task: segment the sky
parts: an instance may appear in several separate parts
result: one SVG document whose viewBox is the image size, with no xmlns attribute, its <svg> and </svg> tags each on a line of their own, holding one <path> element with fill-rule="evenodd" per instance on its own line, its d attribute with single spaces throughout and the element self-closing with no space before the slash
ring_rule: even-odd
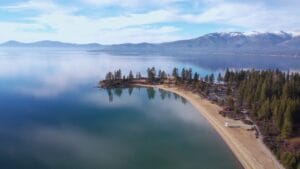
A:
<svg viewBox="0 0 300 169">
<path fill-rule="evenodd" d="M 51 40 L 76 43 L 95 43 L 108 44 L 148 42 L 157 43 L 197 37 L 208 33 L 217 32 L 249 32 L 253 31 L 264 32 L 271 32 L 284 31 L 296 34 L 300 32 L 300 0 L 187 0 L 71 0 L 0 0 L 0 42 L 4 42 L 10 40 L 16 40 L 24 42 L 30 42 L 44 40 Z"/>
</svg>

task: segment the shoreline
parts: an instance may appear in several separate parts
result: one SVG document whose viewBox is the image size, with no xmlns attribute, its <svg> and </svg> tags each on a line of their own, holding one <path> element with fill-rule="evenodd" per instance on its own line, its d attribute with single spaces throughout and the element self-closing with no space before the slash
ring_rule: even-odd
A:
<svg viewBox="0 0 300 169">
<path fill-rule="evenodd" d="M 175 87 L 170 87 L 163 85 L 135 84 L 131 86 L 147 87 L 151 87 L 160 89 L 171 92 L 183 97 L 187 100 L 198 110 L 216 131 L 221 137 L 245 169 L 285 169 L 278 161 L 271 151 L 267 148 L 263 142 L 255 137 L 255 133 L 252 131 L 247 131 L 241 128 L 229 128 L 224 126 L 225 122 L 232 122 L 236 123 L 240 121 L 235 121 L 231 119 L 222 117 L 219 112 L 222 108 L 197 94 L 186 90 Z"/>
</svg>

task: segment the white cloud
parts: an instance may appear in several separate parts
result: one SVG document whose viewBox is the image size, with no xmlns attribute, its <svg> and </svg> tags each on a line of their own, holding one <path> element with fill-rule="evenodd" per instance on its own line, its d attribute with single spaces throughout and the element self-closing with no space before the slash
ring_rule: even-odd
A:
<svg viewBox="0 0 300 169">
<path fill-rule="evenodd" d="M 157 42 L 177 39 L 179 36 L 171 36 L 171 33 L 175 33 L 177 29 L 173 27 L 165 27 L 149 28 L 142 25 L 146 25 L 173 21 L 176 16 L 174 11 L 161 10 L 151 11 L 147 13 L 123 15 L 112 17 L 93 19 L 86 16 L 74 16 L 70 10 L 65 10 L 61 7 L 54 7 L 53 12 L 47 12 L 35 17 L 27 18 L 33 22 L 28 23 L 0 22 L 0 26 L 7 28 L 2 31 L 6 33 L 0 39 L 2 41 L 13 39 L 24 41 L 34 41 L 43 39 L 56 40 L 81 43 L 95 42 L 106 43 L 131 42 L 143 42 L 147 40 L 150 42 Z M 30 6 L 33 8 L 42 7 L 39 9 L 44 9 L 44 5 L 40 5 L 34 4 L 30 1 L 28 5 L 16 5 L 15 9 L 26 6 L 26 8 Z M 42 30 L 49 26 L 54 32 L 42 32 L 27 31 L 30 30 Z"/>
<path fill-rule="evenodd" d="M 255 7 L 250 6 L 246 5 L 238 4 L 221 4 L 223 5 L 216 6 L 209 9 L 197 15 L 187 15 L 183 16 L 183 18 L 190 22 L 196 22 L 203 23 L 216 22 L 214 23 L 223 22 L 230 22 L 232 19 L 239 18 L 239 17 L 251 14 L 251 12 L 256 10 Z"/>
<path fill-rule="evenodd" d="M 189 22 L 200 23 L 209 23 L 222 24 L 242 27 L 249 30 L 270 31 L 284 30 L 288 31 L 292 31 L 296 28 L 300 26 L 300 21 L 297 19 L 300 14 L 300 11 L 296 10 L 276 9 L 270 9 L 261 4 L 254 4 L 228 3 L 222 3 L 217 6 L 212 7 L 197 15 L 183 15 L 182 17 L 185 21 Z"/>
<path fill-rule="evenodd" d="M 7 6 L 1 7 L 1 9 L 4 9 L 14 11 L 31 9 L 36 9 L 41 10 L 45 9 L 46 10 L 50 9 L 54 7 L 54 4 L 52 2 L 48 1 L 49 2 L 43 1 L 38 1 L 30 0 L 32 1 L 18 3 L 9 5 Z"/>
<path fill-rule="evenodd" d="M 26 2 L 15 3 L 7 6 L 0 7 L 0 9 L 4 10 L 13 11 L 33 10 L 36 10 L 45 13 L 49 13 L 49 12 L 53 13 L 58 11 L 62 11 L 69 12 L 76 10 L 74 9 L 76 8 L 72 7 L 65 8 L 54 3 L 53 1 L 49 0 L 30 0 Z"/>
<path fill-rule="evenodd" d="M 137 6 L 139 2 L 138 0 L 122 0 L 124 1 L 120 0 L 86 0 L 82 2 L 87 2 L 85 3 L 101 6 L 105 6 L 116 5 L 120 6 L 129 7 Z"/>
<path fill-rule="evenodd" d="M 55 13 L 43 15 L 32 19 L 39 23 L 52 25 L 53 29 L 57 30 L 56 34 L 51 34 L 50 39 L 54 38 L 66 41 L 81 42 L 81 43 L 92 42 L 110 43 L 127 42 L 132 42 L 129 40 L 135 39 L 134 43 L 135 42 L 142 42 L 146 39 L 152 42 L 158 42 L 155 38 L 159 38 L 159 41 L 163 41 L 172 39 L 173 38 L 162 39 L 164 37 L 170 36 L 170 33 L 175 33 L 175 28 L 167 27 L 158 27 L 157 29 L 151 28 L 146 28 L 141 25 L 155 24 L 158 23 L 171 21 L 174 17 L 171 11 L 160 10 L 141 14 L 131 14 L 126 16 L 106 17 L 108 18 L 93 19 L 83 16 L 74 16 L 70 14 L 66 13 Z M 131 28 L 133 27 L 137 27 L 140 26 L 139 28 Z M 153 38 L 149 39 L 150 35 Z"/>
<path fill-rule="evenodd" d="M 88 4 L 90 4 L 100 6 L 115 6 L 128 7 L 132 7 L 149 6 L 159 6 L 168 5 L 177 2 L 182 2 L 187 0 L 147 0 L 149 1 L 141 0 L 81 0 L 84 2 Z"/>
<path fill-rule="evenodd" d="M 177 35 L 179 31 L 177 27 L 165 26 L 167 27 L 153 28 L 139 28 L 141 27 L 127 28 L 121 29 L 114 31 L 110 31 L 112 30 L 104 31 L 106 30 L 100 31 L 99 37 L 106 40 L 106 43 L 113 44 L 131 42 L 131 43 L 146 42 L 150 42 L 157 43 L 161 42 L 178 40 L 184 38 L 183 36 Z M 118 32 L 117 34 L 115 33 Z"/>
<path fill-rule="evenodd" d="M 46 14 L 35 18 L 32 18 L 39 23 L 43 23 L 44 22 L 52 25 L 60 29 L 64 29 L 72 27 L 75 29 L 79 27 L 81 28 L 84 27 L 90 29 L 116 29 L 133 26 L 158 23 L 171 21 L 175 16 L 171 11 L 161 10 L 156 11 L 152 11 L 147 13 L 123 15 L 114 17 L 109 17 L 97 19 L 92 19 L 85 16 L 75 16 L 67 13 L 61 12 L 54 13 L 50 14 Z"/>
<path fill-rule="evenodd" d="M 197 4 L 200 2 L 204 5 L 199 12 L 195 11 L 191 14 L 186 8 L 179 9 L 172 6 L 175 2 L 183 2 L 186 0 L 155 0 L 146 2 L 138 0 L 91 0 L 85 1 L 85 3 L 100 6 L 119 5 L 119 6 L 137 8 L 140 6 L 155 5 L 156 3 L 156 8 L 143 13 L 135 13 L 129 12 L 127 14 L 110 17 L 105 17 L 93 18 L 86 15 L 77 15 L 73 14 L 81 7 L 69 7 L 56 4 L 49 0 L 42 1 L 32 0 L 31 1 L 0 7 L 1 9 L 13 11 L 32 10 L 36 10 L 41 13 L 34 17 L 27 17 L 28 23 L 10 22 L 0 22 L 2 34 L 0 41 L 4 41 L 13 39 L 27 42 L 47 39 L 78 43 L 97 42 L 107 44 L 107 43 L 142 42 L 160 42 L 174 40 L 181 38 L 189 38 L 189 30 L 184 30 L 177 27 L 173 22 L 179 22 L 189 24 L 217 24 L 221 27 L 210 31 L 229 30 L 234 30 L 239 27 L 244 30 L 269 31 L 276 31 L 281 30 L 293 32 L 299 32 L 300 22 L 298 18 L 300 11 L 291 5 L 283 6 L 279 8 L 271 8 L 262 3 L 254 1 L 253 3 L 230 3 L 220 0 L 191 1 Z M 199 36 L 201 33 L 201 26 L 199 26 Z M 159 26 L 158 24 L 164 24 Z"/>
</svg>

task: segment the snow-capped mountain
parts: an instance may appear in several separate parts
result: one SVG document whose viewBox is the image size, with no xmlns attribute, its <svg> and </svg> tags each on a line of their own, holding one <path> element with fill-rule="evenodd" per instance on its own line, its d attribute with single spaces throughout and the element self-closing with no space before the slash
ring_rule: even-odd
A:
<svg viewBox="0 0 300 169">
<path fill-rule="evenodd" d="M 222 48 L 227 49 L 236 49 L 241 48 L 254 49 L 258 50 L 259 49 L 274 47 L 288 41 L 293 40 L 293 35 L 285 32 L 275 33 L 257 33 L 253 34 L 237 32 L 230 32 L 228 33 L 212 33 L 193 39 L 166 43 L 162 44 L 166 46 L 187 47 L 192 47 L 200 49 L 200 48 L 205 49 L 205 48 L 218 49 Z"/>
</svg>

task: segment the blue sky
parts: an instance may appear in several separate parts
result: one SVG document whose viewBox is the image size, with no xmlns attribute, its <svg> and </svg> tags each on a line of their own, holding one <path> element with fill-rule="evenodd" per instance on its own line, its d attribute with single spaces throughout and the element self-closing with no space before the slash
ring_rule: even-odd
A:
<svg viewBox="0 0 300 169">
<path fill-rule="evenodd" d="M 281 31 L 281 30 L 297 34 L 300 32 L 300 0 L 252 0 L 247 1 L 229 0 L 72 0 L 1 0 L 0 5 L 0 25 L 1 31 L 0 42 L 11 40 L 17 40 L 25 42 L 29 42 L 41 40 L 55 40 L 67 42 L 82 43 L 96 42 L 104 44 L 150 42 L 163 42 L 196 37 L 207 33 L 216 32 L 226 32 L 233 31 L 248 32 L 255 31 L 264 32 L 268 31 L 272 32 Z"/>
</svg>

